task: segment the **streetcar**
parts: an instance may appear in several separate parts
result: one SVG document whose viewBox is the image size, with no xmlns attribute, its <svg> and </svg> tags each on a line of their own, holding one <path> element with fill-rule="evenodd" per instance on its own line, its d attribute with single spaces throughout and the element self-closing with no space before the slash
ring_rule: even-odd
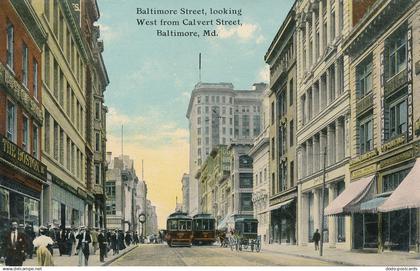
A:
<svg viewBox="0 0 420 271">
<path fill-rule="evenodd" d="M 198 214 L 193 216 L 193 244 L 196 245 L 209 245 L 213 244 L 216 240 L 215 220 L 213 216 L 210 214 Z"/>
<path fill-rule="evenodd" d="M 193 235 L 192 230 L 192 220 L 190 216 L 186 213 L 180 212 L 176 212 L 172 214 L 167 218 L 167 228 L 166 232 L 165 239 L 167 243 L 170 247 L 175 246 L 192 246 L 192 239 Z"/>
<path fill-rule="evenodd" d="M 260 252 L 261 248 L 261 237 L 257 234 L 258 223 L 258 219 L 248 218 L 240 218 L 235 221 L 235 229 L 234 236 L 230 238 L 229 244 L 232 250 L 236 249 L 242 251 L 244 248 L 245 250 L 249 248 L 253 251 Z"/>
</svg>

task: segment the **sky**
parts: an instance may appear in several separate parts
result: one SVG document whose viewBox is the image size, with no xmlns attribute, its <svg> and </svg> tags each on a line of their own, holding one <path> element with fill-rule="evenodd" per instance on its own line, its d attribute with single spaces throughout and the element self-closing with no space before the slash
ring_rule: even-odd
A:
<svg viewBox="0 0 420 271">
<path fill-rule="evenodd" d="M 174 211 L 176 200 L 182 202 L 182 173 L 188 173 L 189 151 L 189 139 L 188 122 L 186 115 L 191 91 L 199 80 L 198 65 L 198 54 L 202 53 L 202 82 L 231 82 L 236 89 L 250 89 L 253 83 L 269 81 L 268 68 L 264 61 L 264 55 L 292 5 L 294 0 L 184 0 L 180 1 L 166 0 L 97 0 L 101 15 L 98 23 L 105 48 L 103 55 L 110 81 L 105 93 L 105 103 L 108 108 L 107 121 L 107 151 L 112 151 L 113 157 L 121 155 L 121 126 L 124 125 L 124 155 L 128 155 L 133 159 L 137 175 L 141 178 L 141 161 L 144 160 L 144 178 L 148 187 L 148 197 L 157 208 L 159 228 L 164 228 L 167 216 Z M 163 26 L 159 25 L 161 18 L 168 21 L 188 19 L 211 20 L 219 19 L 241 20 L 242 26 L 210 26 L 209 29 L 216 29 L 218 37 L 202 37 L 202 30 L 208 27 L 196 26 Z M 147 15 L 137 14 L 137 8 L 166 9 L 205 9 L 208 15 Z M 163 37 L 155 35 L 157 30 L 197 31 L 201 37 Z M 242 16 L 234 15 L 209 15 L 210 7 L 214 10 L 229 9 L 242 11 Z M 158 25 L 138 26 L 137 19 L 157 20 Z"/>
</svg>

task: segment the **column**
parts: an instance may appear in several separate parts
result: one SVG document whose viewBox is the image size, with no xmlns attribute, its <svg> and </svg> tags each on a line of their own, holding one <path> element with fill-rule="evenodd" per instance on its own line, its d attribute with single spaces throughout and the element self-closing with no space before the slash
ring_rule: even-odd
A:
<svg viewBox="0 0 420 271">
<path fill-rule="evenodd" d="M 313 105 L 313 109 L 314 113 L 313 116 L 316 116 L 319 112 L 320 105 L 319 94 L 319 84 L 318 86 L 315 82 L 312 87 Z"/>
<path fill-rule="evenodd" d="M 305 54 L 306 60 L 305 71 L 308 71 L 310 69 L 309 62 L 310 64 L 309 57 L 309 42 L 310 38 L 309 31 L 309 22 L 307 21 L 305 22 L 306 32 L 306 41 L 304 46 L 306 46 L 306 56 Z"/>
<path fill-rule="evenodd" d="M 340 117 L 335 121 L 336 125 L 336 134 L 335 132 L 336 138 L 336 147 L 337 145 L 336 152 L 336 159 L 337 161 L 341 161 L 344 157 L 344 147 L 345 143 L 343 139 L 344 139 L 344 131 L 342 117 Z"/>
<path fill-rule="evenodd" d="M 303 178 L 303 153 L 302 146 L 299 146 L 297 149 L 297 156 L 298 160 L 297 163 L 298 167 L 297 172 L 297 180 L 299 180 Z"/>
<path fill-rule="evenodd" d="M 320 51 L 321 52 L 320 55 L 322 55 L 325 50 L 326 46 L 326 44 L 324 44 L 323 37 L 324 33 L 323 35 L 324 28 L 323 30 L 323 24 L 324 20 L 323 15 L 323 8 L 322 1 L 319 1 L 319 11 L 318 9 L 319 15 L 319 33 L 320 39 L 319 43 Z"/>
<path fill-rule="evenodd" d="M 327 30 L 327 44 L 330 44 L 331 42 L 331 35 L 330 31 L 331 17 L 330 0 L 326 0 L 326 14 Z"/>
<path fill-rule="evenodd" d="M 321 201 L 320 202 L 321 193 L 320 189 L 316 189 L 312 190 L 314 198 L 313 212 L 314 226 L 314 231 L 317 229 L 321 230 L 320 229 L 321 223 L 320 219 L 320 215 Z"/>
<path fill-rule="evenodd" d="M 326 161 L 326 165 L 324 165 L 324 155 L 325 147 L 327 147 L 327 136 L 324 129 L 320 133 L 320 153 L 319 151 L 320 157 L 320 168 L 322 169 L 323 167 L 328 165 L 328 152 L 327 153 Z M 328 149 L 326 150 L 328 151 Z"/>
<path fill-rule="evenodd" d="M 297 213 L 298 229 L 298 237 L 297 235 L 299 245 L 307 245 L 308 239 L 308 206 L 307 193 L 302 193 L 302 188 L 300 183 L 298 186 L 298 203 L 297 207 L 298 209 Z"/>
<path fill-rule="evenodd" d="M 316 17 L 315 12 L 312 12 L 312 32 L 313 48 L 312 53 L 313 59 L 312 63 L 315 64 L 316 64 L 317 60 L 316 45 Z"/>
<path fill-rule="evenodd" d="M 340 74 L 339 68 L 340 70 L 340 65 L 338 65 L 338 61 L 337 59 L 334 63 L 335 70 L 334 68 L 335 76 L 335 96 L 337 99 L 340 95 L 342 90 L 340 88 L 339 82 L 340 78 L 339 74 Z"/>
<path fill-rule="evenodd" d="M 328 153 L 328 165 L 331 165 L 335 163 L 335 150 L 336 148 L 334 144 L 335 135 L 334 132 L 334 128 L 331 126 L 333 125 L 328 125 L 327 128 L 327 135 Z"/>
<path fill-rule="evenodd" d="M 318 157 L 319 157 L 320 149 L 319 134 L 318 134 L 313 137 L 314 143 L 314 157 L 314 171 L 316 172 L 320 170 L 320 161 Z"/>
<path fill-rule="evenodd" d="M 326 83 L 325 87 L 326 95 L 327 98 L 326 105 L 328 105 L 332 102 L 331 99 L 332 98 L 330 94 L 330 69 L 328 69 L 330 68 L 326 69 Z"/>
<path fill-rule="evenodd" d="M 330 216 L 328 217 L 329 229 L 329 245 L 331 248 L 335 248 L 336 244 L 336 222 L 337 218 L 334 216 Z M 330 185 L 329 183 L 328 189 L 329 203 L 330 203 L 335 199 L 336 195 L 336 185 L 335 183 L 331 183 Z"/>
<path fill-rule="evenodd" d="M 307 155 L 308 159 L 306 164 L 307 164 L 308 171 L 307 169 L 308 176 L 309 174 L 310 176 L 313 172 L 313 154 L 312 143 L 310 139 L 307 142 L 307 148 L 306 146 L 307 151 Z"/>
</svg>

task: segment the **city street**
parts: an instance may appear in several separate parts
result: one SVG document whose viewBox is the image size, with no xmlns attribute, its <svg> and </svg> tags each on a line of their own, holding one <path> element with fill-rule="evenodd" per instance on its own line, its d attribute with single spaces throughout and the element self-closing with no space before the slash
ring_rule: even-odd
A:
<svg viewBox="0 0 420 271">
<path fill-rule="evenodd" d="M 223 248 L 216 246 L 170 247 L 165 244 L 150 244 L 140 246 L 110 264 L 112 266 L 208 266 L 212 265 L 223 266 L 280 266 L 297 265 L 310 266 L 333 265 L 333 264 L 314 259 L 309 259 L 300 257 L 288 256 L 262 250 L 260 253 L 245 251 L 240 252 L 232 251 L 228 248 Z"/>
</svg>

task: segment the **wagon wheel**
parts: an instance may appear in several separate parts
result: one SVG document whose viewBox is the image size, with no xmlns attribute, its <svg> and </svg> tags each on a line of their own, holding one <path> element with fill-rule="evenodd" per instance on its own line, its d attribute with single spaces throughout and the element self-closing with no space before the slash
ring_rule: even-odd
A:
<svg viewBox="0 0 420 271">
<path fill-rule="evenodd" d="M 243 248 L 246 249 L 248 249 L 249 244 L 249 240 L 244 240 L 243 244 Z"/>
</svg>

